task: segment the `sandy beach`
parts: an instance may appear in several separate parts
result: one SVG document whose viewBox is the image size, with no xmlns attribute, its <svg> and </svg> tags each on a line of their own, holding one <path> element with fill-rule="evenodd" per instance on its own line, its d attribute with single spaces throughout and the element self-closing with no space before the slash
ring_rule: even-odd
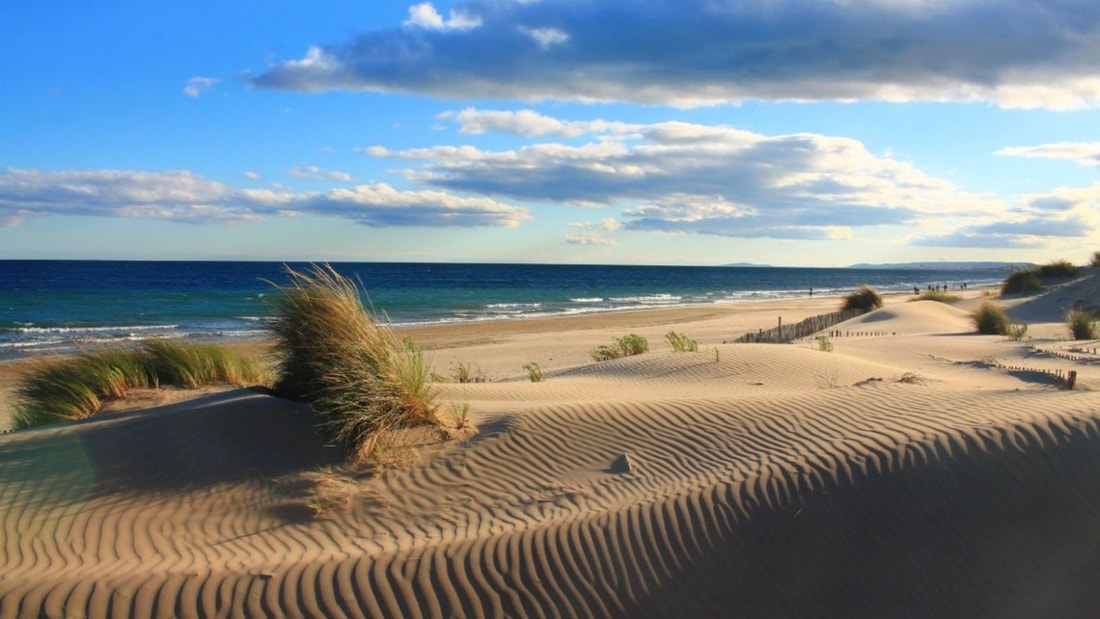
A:
<svg viewBox="0 0 1100 619">
<path fill-rule="evenodd" d="M 1100 342 L 1070 340 L 1063 316 L 1072 305 L 1100 306 L 1100 276 L 1092 274 L 1036 297 L 1004 300 L 1011 317 L 1030 326 L 1025 341 L 975 334 L 969 314 L 983 292 L 971 289 L 957 306 L 890 295 L 884 308 L 835 326 L 829 353 L 812 336 L 790 344 L 727 344 L 742 334 L 836 310 L 838 298 L 817 298 L 402 329 L 424 348 L 441 377 L 465 363 L 485 382 L 437 384 L 445 410 L 466 408 L 478 432 L 465 438 L 394 451 L 399 464 L 381 471 L 347 463 L 339 449 L 313 438 L 308 407 L 247 389 L 152 394 L 126 408 L 81 422 L 0 435 L 0 617 L 261 617 L 557 617 L 997 617 L 1086 616 L 1100 606 L 1100 527 Z M 591 350 L 629 332 L 649 338 L 650 353 L 596 363 Z M 674 353 L 663 338 L 674 329 L 699 341 L 699 353 Z M 9 404 L 20 363 L 0 364 L 0 401 Z M 544 380 L 532 383 L 523 365 L 538 363 Z M 1073 391 L 1063 383 L 1068 372 L 1077 372 Z"/>
</svg>

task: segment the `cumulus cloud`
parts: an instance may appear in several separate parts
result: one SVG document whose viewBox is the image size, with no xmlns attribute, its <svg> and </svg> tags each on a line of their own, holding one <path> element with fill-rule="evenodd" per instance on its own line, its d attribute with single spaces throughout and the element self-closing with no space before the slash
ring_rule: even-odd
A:
<svg viewBox="0 0 1100 619">
<path fill-rule="evenodd" d="M 546 127 L 548 132 L 591 130 L 587 140 L 577 144 L 537 143 L 515 150 L 492 151 L 469 146 L 444 146 L 393 151 L 379 147 L 360 149 L 365 155 L 415 161 L 420 166 L 405 172 L 409 179 L 444 190 L 473 193 L 503 199 L 597 207 L 621 207 L 623 229 L 697 233 L 747 238 L 754 237 L 832 239 L 847 238 L 855 227 L 909 225 L 944 217 L 982 217 L 1002 209 L 1002 204 L 961 192 L 950 182 L 930 176 L 910 164 L 871 154 L 860 142 L 847 138 L 810 134 L 769 136 L 730 127 L 673 122 L 625 127 L 599 122 L 556 125 L 553 120 L 538 116 L 522 127 Z M 468 114 L 486 130 L 499 126 L 512 131 L 521 114 L 497 116 L 474 111 Z"/>
<path fill-rule="evenodd" d="M 218 79 L 209 77 L 192 77 L 187 82 L 182 92 L 187 96 L 193 98 L 198 98 L 205 92 L 220 82 Z"/>
<path fill-rule="evenodd" d="M 996 155 L 1036 158 L 1066 159 L 1076 161 L 1083 165 L 1091 165 L 1100 166 L 1100 142 L 1084 143 L 1063 142 L 1025 147 L 1007 147 L 996 151 Z"/>
<path fill-rule="evenodd" d="M 507 133 L 525 137 L 557 136 L 570 138 L 592 133 L 607 133 L 623 135 L 636 132 L 640 126 L 620 122 L 599 120 L 591 121 L 565 121 L 541 114 L 532 110 L 506 111 L 468 108 L 461 111 L 447 111 L 436 116 L 441 121 L 454 121 L 458 125 L 461 132 L 467 134 L 481 134 L 489 132 Z"/>
<path fill-rule="evenodd" d="M 1002 213 L 999 217 L 961 227 L 949 234 L 920 237 L 913 240 L 911 244 L 923 246 L 1018 248 L 1050 247 L 1067 240 L 1088 238 L 1100 231 L 1100 182 L 1091 186 L 1079 188 L 1060 188 L 1049 193 L 1024 196 L 1017 207 Z"/>
<path fill-rule="evenodd" d="M 566 236 L 566 242 L 570 244 L 588 246 L 612 246 L 617 245 L 617 241 L 605 237 L 596 233 L 579 233 L 577 234 L 571 234 Z"/>
<path fill-rule="evenodd" d="M 481 20 L 477 17 L 460 10 L 451 9 L 449 18 L 445 20 L 430 2 L 426 2 L 409 7 L 409 17 L 404 23 L 405 27 L 420 28 L 432 30 L 468 30 L 480 26 Z"/>
<path fill-rule="evenodd" d="M 385 184 L 362 185 L 323 192 L 295 192 L 233 188 L 186 171 L 162 172 L 158 173 L 108 170 L 43 172 L 35 170 L 8 168 L 0 171 L 0 225 L 15 226 L 31 217 L 66 215 L 156 219 L 195 223 L 240 220 L 256 220 L 271 216 L 309 214 L 340 217 L 368 226 L 472 227 L 476 226 L 515 227 L 530 218 L 528 210 L 485 198 L 461 197 L 438 191 L 401 191 Z"/>
<path fill-rule="evenodd" d="M 513 0 L 473 0 L 458 4 L 445 20 L 430 3 L 414 5 L 404 27 L 365 32 L 345 42 L 317 42 L 301 59 L 282 62 L 248 79 L 257 87 L 301 91 L 340 90 L 397 91 L 445 97 L 479 99 L 612 101 L 689 106 L 753 99 L 780 100 L 987 101 L 1006 107 L 1080 108 L 1100 105 L 1100 4 L 1090 0 L 980 0 L 930 1 L 864 0 L 780 3 L 770 0 L 651 0 L 641 5 L 631 0 L 517 2 Z"/>
<path fill-rule="evenodd" d="M 577 228 L 592 230 L 600 230 L 612 232 L 619 230 L 623 228 L 623 223 L 617 219 L 611 218 L 607 218 L 594 222 L 580 222 L 568 223 L 567 226 Z"/>
<path fill-rule="evenodd" d="M 296 178 L 310 180 L 320 180 L 329 181 L 350 182 L 353 180 L 350 174 L 344 172 L 325 170 L 313 165 L 310 166 L 293 168 L 289 171 L 289 175 Z"/>
</svg>

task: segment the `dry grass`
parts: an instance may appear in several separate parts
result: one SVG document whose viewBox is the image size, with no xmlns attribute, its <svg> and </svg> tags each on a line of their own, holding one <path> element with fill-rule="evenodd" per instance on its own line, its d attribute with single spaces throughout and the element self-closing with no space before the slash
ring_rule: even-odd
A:
<svg viewBox="0 0 1100 619">
<path fill-rule="evenodd" d="M 421 352 L 412 342 L 399 340 L 385 323 L 372 317 L 363 305 L 359 287 L 327 265 L 315 265 L 304 274 L 287 268 L 290 283 L 279 287 L 280 294 L 275 301 L 276 316 L 272 327 L 276 337 L 277 373 L 276 389 L 281 395 L 310 402 L 317 417 L 317 426 L 327 439 L 340 442 L 361 459 L 370 459 L 387 441 L 385 434 L 416 426 L 438 427 L 437 404 L 429 381 L 430 373 Z"/>
<path fill-rule="evenodd" d="M 864 285 L 858 290 L 845 296 L 842 303 L 842 311 L 857 309 L 865 311 L 870 311 L 883 307 L 883 300 L 877 290 L 870 286 Z"/>
<path fill-rule="evenodd" d="M 990 300 L 983 300 L 981 304 L 972 314 L 972 318 L 976 328 L 979 333 L 989 335 L 1007 335 L 1011 327 L 1010 322 L 1002 306 L 995 302 Z"/>
</svg>

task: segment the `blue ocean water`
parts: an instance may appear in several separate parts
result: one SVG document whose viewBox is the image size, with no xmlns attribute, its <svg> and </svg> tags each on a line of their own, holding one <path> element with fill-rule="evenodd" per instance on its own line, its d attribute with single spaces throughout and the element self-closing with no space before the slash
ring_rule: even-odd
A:
<svg viewBox="0 0 1100 619">
<path fill-rule="evenodd" d="M 950 270 L 734 267 L 612 266 L 503 264 L 333 263 L 334 269 L 361 282 L 375 311 L 399 325 L 508 319 L 806 296 L 812 286 L 815 295 L 840 296 L 865 283 L 885 292 L 911 290 L 934 284 L 990 285 L 1002 281 L 1007 272 L 997 269 Z M 90 345 L 155 337 L 178 337 L 211 340 L 263 337 L 271 314 L 270 300 L 277 292 L 274 284 L 286 282 L 284 264 L 275 262 L 39 261 L 0 260 L 0 357 L 10 357 L 42 352 L 69 351 Z M 289 264 L 300 271 L 309 265 Z"/>
</svg>

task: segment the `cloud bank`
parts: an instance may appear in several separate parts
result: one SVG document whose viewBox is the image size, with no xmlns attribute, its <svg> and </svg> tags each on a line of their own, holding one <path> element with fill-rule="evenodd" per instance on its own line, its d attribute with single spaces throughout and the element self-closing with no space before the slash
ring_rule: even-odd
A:
<svg viewBox="0 0 1100 619">
<path fill-rule="evenodd" d="M 296 192 L 232 188 L 186 171 L 150 173 L 146 172 L 107 170 L 42 172 L 35 170 L 8 168 L 0 171 L 0 225 L 8 227 L 19 225 L 29 218 L 51 215 L 71 215 L 155 219 L 201 224 L 222 221 L 250 221 L 267 217 L 308 214 L 339 217 L 372 227 L 407 226 L 448 227 L 514 227 L 531 218 L 527 210 L 486 198 L 464 198 L 437 191 L 401 191 L 382 183 L 318 192 Z"/>
<path fill-rule="evenodd" d="M 492 151 L 470 146 L 443 146 L 392 151 L 378 145 L 360 150 L 368 156 L 413 162 L 404 172 L 409 180 L 442 190 L 476 194 L 496 199 L 621 209 L 621 221 L 578 224 L 589 229 L 694 233 L 743 238 L 839 239 L 852 237 L 852 229 L 879 226 L 912 226 L 934 218 L 981 217 L 997 212 L 1003 204 L 961 192 L 952 183 L 927 175 L 910 164 L 872 154 L 857 140 L 814 134 L 768 136 L 731 127 L 672 122 L 644 125 L 599 122 L 566 123 L 531 112 L 467 111 L 442 116 L 456 123 L 460 132 L 473 133 L 496 129 L 520 135 L 549 135 L 587 138 L 573 143 L 542 142 L 514 150 Z"/>
<path fill-rule="evenodd" d="M 255 87 L 299 91 L 354 90 L 413 93 L 447 98 L 528 100 L 624 101 L 644 104 L 690 106 L 747 100 L 787 100 L 984 101 L 1011 108 L 1079 108 L 1100 105 L 1100 4 L 1092 0 L 864 0 L 778 3 L 773 0 L 647 0 L 642 11 L 635 0 L 478 0 L 457 4 L 445 19 L 430 3 L 416 4 L 400 27 L 363 33 L 345 42 L 318 42 L 299 59 L 282 62 L 246 79 Z"/>
</svg>

